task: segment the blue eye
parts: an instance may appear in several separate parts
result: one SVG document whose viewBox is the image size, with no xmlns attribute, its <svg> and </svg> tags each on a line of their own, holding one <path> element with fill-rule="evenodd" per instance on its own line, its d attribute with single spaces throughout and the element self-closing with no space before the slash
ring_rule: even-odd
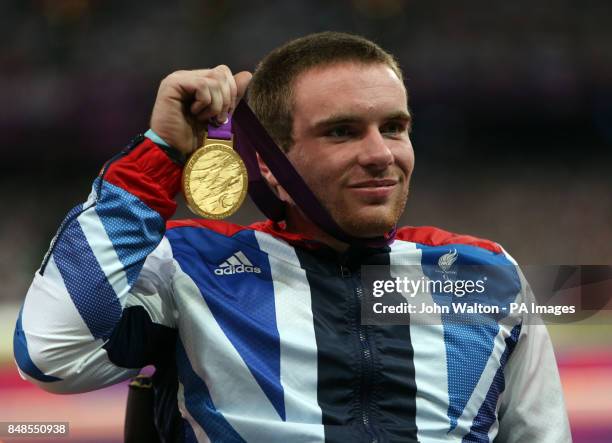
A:
<svg viewBox="0 0 612 443">
<path fill-rule="evenodd" d="M 329 137 L 336 138 L 343 138 L 348 137 L 353 134 L 352 133 L 351 129 L 347 126 L 339 126 L 329 130 L 326 135 Z"/>
<path fill-rule="evenodd" d="M 404 132 L 407 129 L 405 125 L 399 122 L 390 122 L 381 128 L 381 133 L 388 134 L 396 134 Z"/>
</svg>

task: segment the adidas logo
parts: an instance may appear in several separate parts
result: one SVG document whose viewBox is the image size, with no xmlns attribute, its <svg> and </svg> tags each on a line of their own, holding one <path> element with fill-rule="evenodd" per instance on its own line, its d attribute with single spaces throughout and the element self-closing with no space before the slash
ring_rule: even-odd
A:
<svg viewBox="0 0 612 443">
<path fill-rule="evenodd" d="M 232 275 L 242 273 L 255 273 L 257 274 L 261 273 L 261 269 L 258 267 L 252 264 L 242 251 L 238 251 L 221 263 L 213 272 L 217 275 Z"/>
</svg>

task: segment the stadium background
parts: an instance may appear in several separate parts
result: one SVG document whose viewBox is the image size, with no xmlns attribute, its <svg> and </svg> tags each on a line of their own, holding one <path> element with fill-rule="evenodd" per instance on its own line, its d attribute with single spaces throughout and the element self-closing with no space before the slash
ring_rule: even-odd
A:
<svg viewBox="0 0 612 443">
<path fill-rule="evenodd" d="M 606 0 L 594 0 L 581 4 L 567 0 L 532 2 L 370 0 L 308 1 L 200 1 L 22 0 L 1 2 L 0 15 L 1 178 L 0 266 L 0 421 L 29 420 L 70 421 L 72 442 L 120 442 L 126 389 L 125 384 L 98 392 L 71 396 L 52 396 L 19 380 L 12 359 L 12 332 L 18 308 L 49 241 L 68 209 L 85 198 L 90 182 L 103 162 L 146 127 L 159 80 L 174 69 L 210 67 L 223 62 L 235 70 L 251 69 L 267 51 L 290 38 L 321 30 L 343 30 L 368 36 L 396 54 L 404 69 L 415 121 L 413 136 L 417 159 L 411 197 L 402 223 L 417 225 L 429 224 L 500 241 L 522 264 L 612 264 L 612 51 L 612 33 L 608 19 L 611 8 Z M 551 326 L 575 442 L 612 442 L 612 309 L 578 325 Z M 233 220 L 246 223 L 261 217 L 249 204 Z"/>
</svg>

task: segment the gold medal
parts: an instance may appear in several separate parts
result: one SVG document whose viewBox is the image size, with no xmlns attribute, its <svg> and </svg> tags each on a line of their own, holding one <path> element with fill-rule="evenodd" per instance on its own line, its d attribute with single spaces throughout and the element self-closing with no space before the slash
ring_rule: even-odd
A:
<svg viewBox="0 0 612 443">
<path fill-rule="evenodd" d="M 243 161 L 233 148 L 233 140 L 213 139 L 206 136 L 202 147 L 196 150 L 189 159 L 184 168 L 182 177 L 183 191 L 189 208 L 195 213 L 206 218 L 215 219 L 220 219 L 228 217 L 236 212 L 243 202 L 246 196 L 248 184 L 248 175 Z"/>
</svg>

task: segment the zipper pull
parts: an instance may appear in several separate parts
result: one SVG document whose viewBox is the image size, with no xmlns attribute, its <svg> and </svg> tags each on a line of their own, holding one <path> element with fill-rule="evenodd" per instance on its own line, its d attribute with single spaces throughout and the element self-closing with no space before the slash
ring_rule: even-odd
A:
<svg viewBox="0 0 612 443">
<path fill-rule="evenodd" d="M 340 274 L 343 278 L 347 278 L 351 276 L 351 273 L 350 268 L 344 265 L 340 265 Z"/>
</svg>

